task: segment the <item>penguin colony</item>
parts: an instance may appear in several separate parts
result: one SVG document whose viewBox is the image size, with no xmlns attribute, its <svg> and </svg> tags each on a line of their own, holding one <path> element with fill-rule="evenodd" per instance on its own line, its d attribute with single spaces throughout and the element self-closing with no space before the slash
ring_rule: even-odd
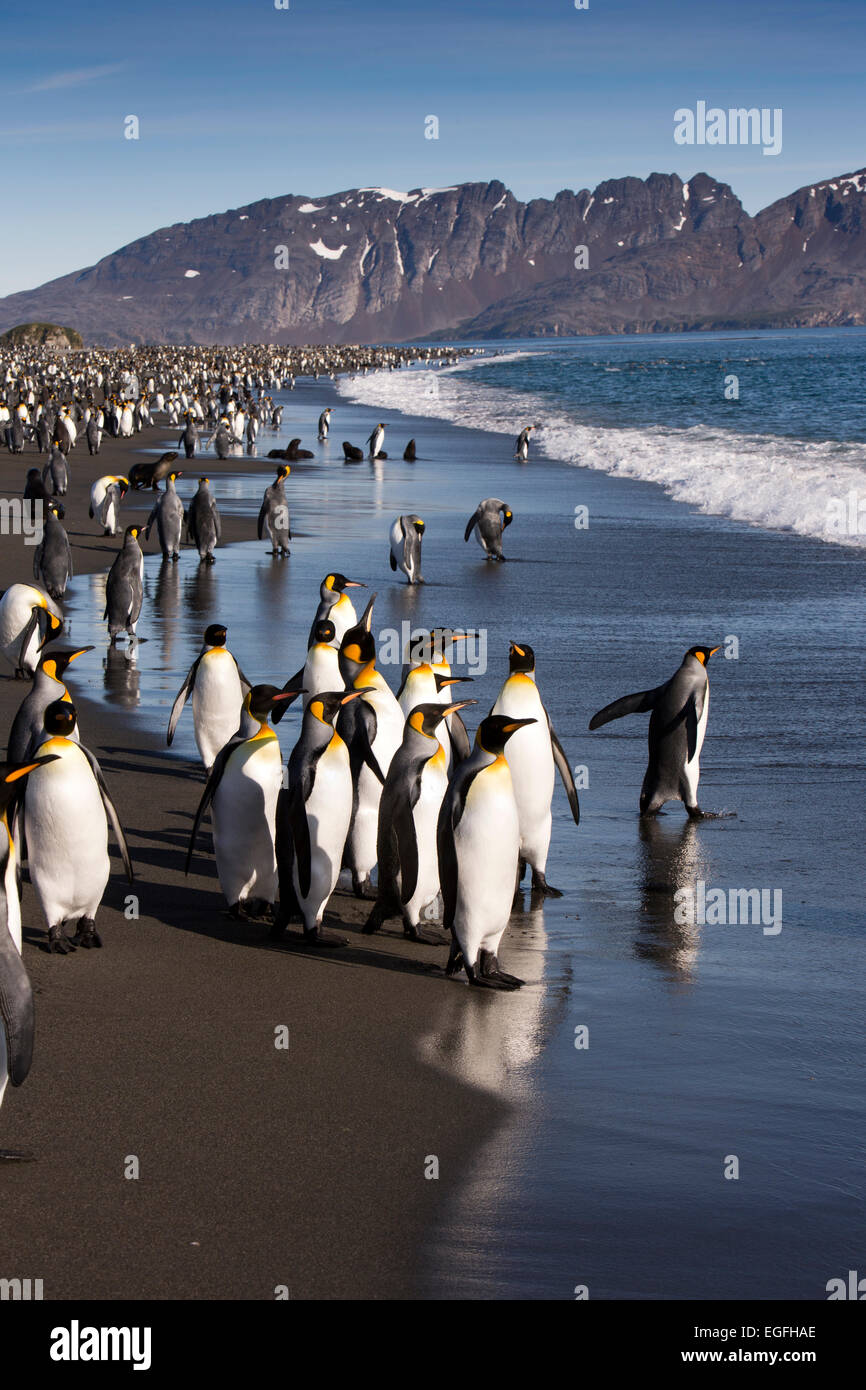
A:
<svg viewBox="0 0 866 1390">
<path fill-rule="evenodd" d="M 484 990 L 515 991 L 524 982 L 502 968 L 498 956 L 516 892 L 529 868 L 533 892 L 561 896 L 546 880 L 556 771 L 560 775 L 575 826 L 581 815 L 571 769 L 538 689 L 535 651 L 520 637 L 510 643 L 507 673 L 495 702 L 471 738 L 461 715 L 478 700 L 459 697 L 448 660 L 467 634 L 436 627 L 405 651 L 402 683 L 395 693 L 378 670 L 372 619 L 374 593 L 359 617 L 352 595 L 367 584 L 334 570 L 323 577 L 302 668 L 281 685 L 256 683 L 244 674 L 227 646 L 228 628 L 215 619 L 204 630 L 202 649 L 180 686 L 167 725 L 170 746 L 187 702 L 206 779 L 188 844 L 187 871 L 199 849 L 199 831 L 210 815 L 216 871 L 230 916 L 263 923 L 278 938 L 296 921 L 311 948 L 334 948 L 348 943 L 322 923 L 342 870 L 371 909 L 362 931 L 372 935 L 393 918 L 410 941 L 450 946 L 444 971 Z M 126 838 L 97 759 L 83 741 L 65 679 L 76 658 L 93 648 L 63 646 L 63 602 L 73 561 L 63 522 L 71 453 L 83 437 L 91 455 L 98 455 L 103 433 L 126 438 L 153 424 L 182 426 L 177 450 L 92 483 L 89 516 L 106 537 L 122 537 L 106 581 L 105 619 L 111 644 L 123 636 L 134 644 L 144 596 L 142 546 L 155 528 L 164 563 L 177 563 L 184 537 L 210 565 L 221 536 L 219 510 L 204 474 L 186 508 L 177 491 L 179 451 L 194 459 L 205 426 L 218 458 L 254 450 L 258 430 L 279 429 L 281 412 L 267 390 L 293 387 L 295 376 L 456 361 L 454 349 L 155 349 L 134 353 L 81 352 L 56 360 L 42 351 L 0 362 L 0 422 L 11 454 L 33 444 L 47 460 L 26 472 L 24 506 L 40 505 L 44 524 L 29 576 L 0 594 L 0 653 L 11 676 L 32 682 L 9 731 L 7 759 L 0 767 L 0 1093 L 27 1079 L 34 1043 L 34 1000 L 21 953 L 20 878 L 26 861 L 53 955 L 103 946 L 95 921 L 110 875 L 109 844 L 113 837 L 129 881 L 134 877 Z M 591 731 L 630 713 L 649 713 L 649 757 L 638 806 L 652 815 L 668 800 L 682 799 L 690 816 L 701 817 L 697 793 L 709 705 L 707 665 L 717 646 L 692 646 L 671 678 L 654 689 L 619 698 L 592 717 Z M 258 514 L 257 532 L 275 557 L 288 557 L 292 534 L 285 487 L 292 461 L 313 456 L 296 439 L 268 456 L 281 459 Z M 474 534 L 489 561 L 504 563 L 503 534 L 515 517 L 505 501 L 487 497 L 468 520 L 464 540 Z M 407 512 L 390 527 L 390 568 L 420 585 L 423 518 Z M 121 506 L 131 490 L 149 493 L 154 503 L 144 528 L 120 525 Z M 294 700 L 301 700 L 301 733 L 285 762 L 276 728 Z M 386 424 L 381 421 L 366 440 L 367 458 L 383 460 Z M 332 411 L 326 408 L 317 421 L 318 441 L 327 443 Z M 348 441 L 342 445 L 346 462 L 362 461 L 366 452 Z M 440 918 L 448 937 L 430 936 L 421 925 Z M 530 425 L 517 440 L 516 457 L 527 460 Z M 417 457 L 412 439 L 402 457 Z"/>
</svg>

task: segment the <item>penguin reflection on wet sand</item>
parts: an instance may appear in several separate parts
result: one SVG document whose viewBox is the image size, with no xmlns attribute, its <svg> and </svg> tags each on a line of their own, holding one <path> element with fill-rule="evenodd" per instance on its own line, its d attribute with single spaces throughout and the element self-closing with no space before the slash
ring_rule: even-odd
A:
<svg viewBox="0 0 866 1390">
<path fill-rule="evenodd" d="M 70 737 L 78 721 L 73 703 L 60 699 L 48 706 L 44 718 L 45 739 L 37 750 L 39 758 L 54 754 L 54 760 L 30 774 L 24 796 L 23 830 L 27 846 L 30 877 L 48 928 L 48 950 L 64 956 L 80 946 L 86 949 L 103 946 L 94 921 L 109 878 L 108 829 L 111 825 L 129 882 L 133 879 L 132 866 L 124 833 L 95 755 Z M 63 933 L 66 923 L 77 923 L 76 934 L 70 939 Z"/>
<path fill-rule="evenodd" d="M 195 816 L 185 866 L 188 874 L 202 818 L 212 805 L 213 843 L 220 886 L 229 907 L 230 917 L 271 918 L 276 894 L 275 822 L 277 801 L 282 783 L 282 763 L 278 739 L 267 719 L 276 704 L 290 696 L 269 685 L 257 685 L 245 696 L 238 731 L 218 753 Z"/>
<path fill-rule="evenodd" d="M 520 849 L 519 880 L 522 880 L 527 863 L 532 871 L 532 888 L 550 896 L 561 897 L 561 891 L 548 885 L 545 875 L 552 825 L 551 807 L 556 769 L 560 774 L 575 824 L 579 824 L 580 814 L 578 797 L 568 760 L 553 727 L 536 685 L 534 651 L 527 643 L 511 642 L 509 657 L 509 674 L 492 709 L 492 714 L 514 719 L 529 717 L 533 721 L 530 726 L 515 733 L 508 742 L 504 752 L 512 777 L 520 824 Z"/>
<path fill-rule="evenodd" d="M 425 524 L 422 518 L 414 514 L 404 514 L 396 518 L 390 529 L 390 551 L 389 560 L 392 571 L 396 572 L 398 568 L 406 574 L 409 585 L 420 584 L 424 582 L 421 572 L 421 547 Z"/>
<path fill-rule="evenodd" d="M 513 513 L 504 501 L 494 498 L 487 498 L 481 502 L 465 528 L 464 541 L 467 543 L 473 531 L 487 558 L 503 562 L 506 558 L 502 551 L 502 536 L 504 528 L 510 525 L 513 519 Z"/>
<path fill-rule="evenodd" d="M 18 1088 L 26 1080 L 31 1067 L 35 1032 L 33 991 L 22 958 L 22 928 L 13 831 L 15 803 L 23 789 L 26 778 L 35 770 L 53 760 L 53 754 L 23 763 L 0 763 L 0 1026 L 0 1107 L 8 1084 Z M 29 1156 L 0 1148 L 0 1161 L 23 1159 Z"/>
<path fill-rule="evenodd" d="M 378 880 L 377 901 L 362 931 L 372 935 L 389 917 L 402 917 L 404 935 L 413 941 L 440 944 L 438 939 L 425 937 L 419 928 L 422 911 L 437 898 L 440 888 L 436 837 L 439 814 L 448 783 L 447 763 L 438 732 L 446 716 L 478 702 L 469 700 L 443 705 L 437 702 L 417 705 L 406 719 L 402 743 L 391 762 L 380 799 L 377 845 Z"/>
<path fill-rule="evenodd" d="M 668 800 L 683 800 L 690 818 L 698 819 L 705 816 L 698 805 L 697 794 L 700 772 L 699 761 L 707 726 L 709 705 L 709 687 L 706 667 L 709 659 L 720 648 L 703 645 L 690 648 L 676 673 L 659 687 L 622 697 L 597 712 L 590 721 L 589 728 L 594 730 L 615 719 L 634 713 L 651 712 L 648 737 L 649 756 L 640 796 L 640 812 L 641 816 L 655 814 Z"/>
<path fill-rule="evenodd" d="M 510 771 L 504 755 L 505 746 L 512 734 L 534 722 L 530 719 L 511 719 L 490 715 L 480 724 L 472 753 L 455 771 L 443 801 L 437 829 L 439 872 L 444 909 L 443 924 L 453 937 L 446 973 L 450 976 L 463 966 L 471 986 L 502 990 L 517 989 L 524 981 L 501 970 L 497 952 L 510 918 L 518 865 L 520 838 L 518 810 Z"/>
</svg>

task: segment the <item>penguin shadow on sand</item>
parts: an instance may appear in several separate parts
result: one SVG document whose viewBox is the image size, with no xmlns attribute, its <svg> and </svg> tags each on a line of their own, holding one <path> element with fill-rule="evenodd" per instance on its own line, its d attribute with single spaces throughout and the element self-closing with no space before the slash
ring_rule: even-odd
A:
<svg viewBox="0 0 866 1390">
<path fill-rule="evenodd" d="M 701 822 L 689 818 L 683 823 L 673 817 L 645 816 L 638 820 L 640 850 L 638 882 L 640 891 L 639 924 L 634 943 L 634 955 L 655 964 L 673 981 L 688 984 L 693 980 L 701 942 L 701 927 L 692 923 L 677 921 L 675 895 L 680 888 L 692 888 L 698 879 L 710 880 L 711 876 L 710 860 L 701 839 Z"/>
</svg>

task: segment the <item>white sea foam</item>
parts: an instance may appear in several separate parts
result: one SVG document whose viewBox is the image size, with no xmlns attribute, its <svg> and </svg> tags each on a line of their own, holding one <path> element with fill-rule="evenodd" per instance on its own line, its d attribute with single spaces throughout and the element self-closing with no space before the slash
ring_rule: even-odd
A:
<svg viewBox="0 0 866 1390">
<path fill-rule="evenodd" d="M 445 420 L 459 425 L 515 436 L 526 423 L 539 423 L 532 441 L 546 456 L 618 476 L 658 484 L 673 498 L 704 513 L 746 522 L 767 529 L 788 531 L 840 544 L 866 546 L 866 447 L 861 443 L 803 440 L 774 435 L 742 434 L 701 425 L 688 428 L 611 428 L 585 424 L 560 409 L 551 410 L 539 396 L 473 383 L 471 368 L 512 361 L 532 354 L 517 351 L 470 360 L 456 368 L 372 373 L 365 378 L 340 379 L 339 390 L 350 402 Z M 861 501 L 865 533 L 842 535 L 833 519 L 842 500 L 850 513 L 852 496 Z"/>
</svg>

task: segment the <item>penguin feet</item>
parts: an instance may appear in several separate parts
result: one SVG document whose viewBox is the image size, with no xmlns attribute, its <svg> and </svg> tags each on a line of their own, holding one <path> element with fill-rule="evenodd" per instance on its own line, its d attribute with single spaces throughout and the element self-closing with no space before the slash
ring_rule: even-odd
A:
<svg viewBox="0 0 866 1390">
<path fill-rule="evenodd" d="M 377 891 L 368 875 L 361 876 L 352 871 L 352 888 L 354 896 L 364 899 L 373 899 L 377 898 Z"/>
<path fill-rule="evenodd" d="M 508 983 L 505 976 L 495 975 L 485 975 L 473 967 L 466 966 L 466 971 L 470 986 L 477 988 L 483 988 L 504 991 L 512 991 L 518 988 L 522 982 Z"/>
<path fill-rule="evenodd" d="M 445 968 L 446 977 L 454 976 L 464 966 L 464 959 L 462 951 L 455 941 L 452 940 L 448 961 Z"/>
<path fill-rule="evenodd" d="M 84 949 L 101 948 L 103 944 L 101 937 L 96 930 L 94 920 L 84 917 L 79 920 L 77 930 L 71 942 L 76 946 L 80 946 Z"/>
<path fill-rule="evenodd" d="M 403 931 L 404 938 L 418 944 L 423 944 L 435 946 L 444 945 L 443 938 L 422 931 L 417 927 L 410 924 L 404 924 Z"/>
<path fill-rule="evenodd" d="M 76 948 L 72 941 L 64 935 L 62 923 L 49 929 L 48 949 L 49 953 L 64 955 L 70 954 L 74 952 Z"/>
<path fill-rule="evenodd" d="M 697 804 L 691 807 L 687 806 L 686 808 L 688 815 L 691 820 L 698 820 L 707 818 L 707 815 L 700 808 Z"/>
<path fill-rule="evenodd" d="M 378 900 L 374 905 L 368 918 L 362 928 L 362 934 L 372 935 L 378 931 L 386 918 L 386 914 L 383 905 Z"/>
<path fill-rule="evenodd" d="M 311 929 L 304 928 L 304 940 L 306 944 L 312 947 L 329 949 L 345 947 L 349 944 L 348 938 L 342 936 L 337 933 L 324 929 L 318 924 Z"/>
<path fill-rule="evenodd" d="M 539 871 L 533 870 L 531 887 L 533 892 L 540 892 L 545 896 L 561 898 L 564 893 L 548 884 L 544 873 Z"/>
<path fill-rule="evenodd" d="M 520 987 L 526 982 L 520 978 L 502 971 L 497 957 L 494 953 L 481 950 L 478 957 L 477 971 L 483 979 L 500 982 L 496 987 L 512 990 Z"/>
<path fill-rule="evenodd" d="M 205 563 L 209 565 L 215 564 L 215 559 L 213 555 L 209 554 L 205 557 Z"/>
</svg>

